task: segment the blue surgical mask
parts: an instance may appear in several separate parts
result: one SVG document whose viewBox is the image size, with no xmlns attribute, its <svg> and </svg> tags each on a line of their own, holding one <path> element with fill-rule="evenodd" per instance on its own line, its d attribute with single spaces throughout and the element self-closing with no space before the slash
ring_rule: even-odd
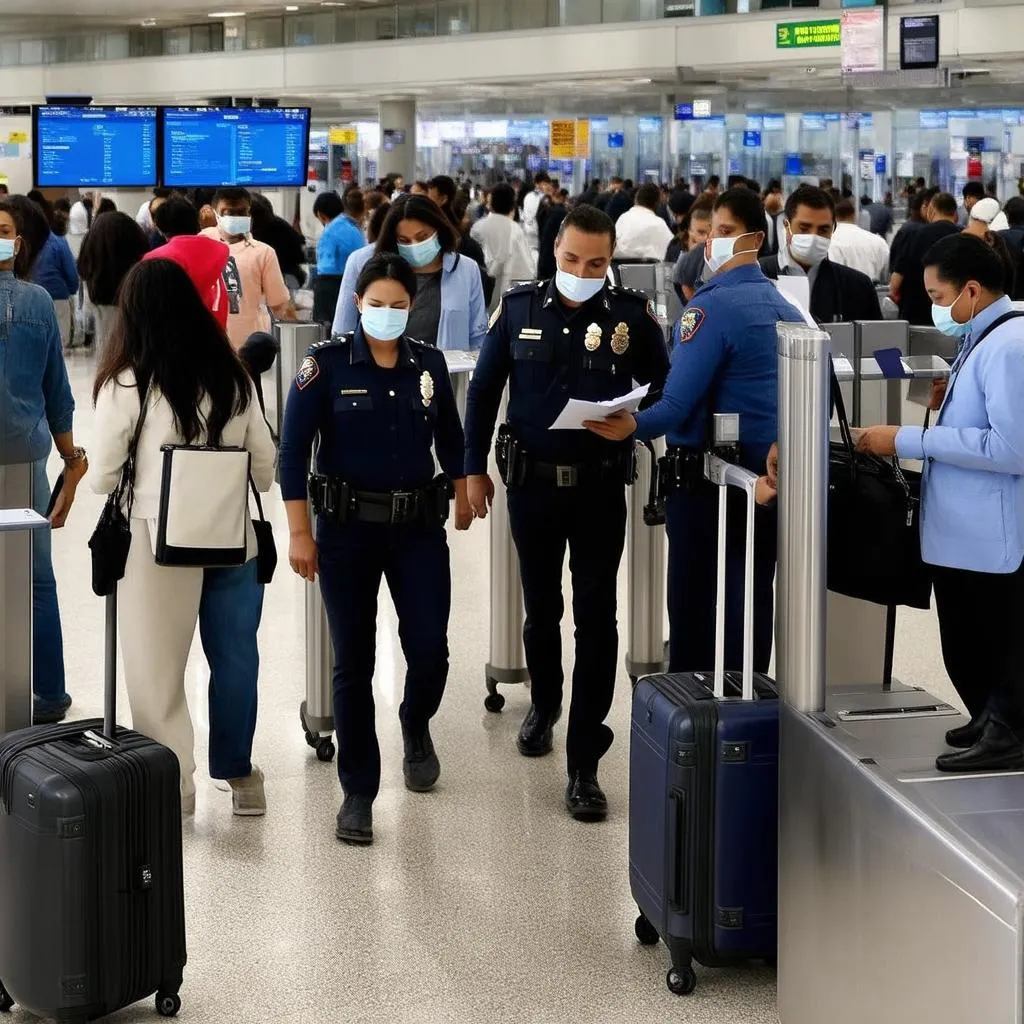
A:
<svg viewBox="0 0 1024 1024">
<path fill-rule="evenodd" d="M 16 255 L 16 239 L 10 238 L 0 238 L 0 263 L 4 262 L 8 262 L 14 259 Z"/>
<path fill-rule="evenodd" d="M 953 318 L 952 309 L 963 293 L 963 290 L 950 306 L 942 306 L 932 303 L 932 318 L 934 326 L 942 333 L 951 337 L 961 338 L 966 336 L 970 330 L 973 317 L 964 323 L 959 323 Z"/>
<path fill-rule="evenodd" d="M 223 234 L 229 237 L 235 237 L 247 235 L 251 232 L 251 217 L 245 216 L 224 215 L 218 217 L 218 224 L 220 229 Z"/>
<path fill-rule="evenodd" d="M 364 333 L 374 339 L 382 341 L 389 341 L 399 338 L 405 331 L 409 317 L 409 310 L 391 307 L 377 307 L 364 305 L 361 312 L 361 322 Z"/>
<path fill-rule="evenodd" d="M 421 268 L 427 266 L 433 262 L 441 251 L 441 246 L 436 233 L 424 240 L 413 244 L 397 243 L 398 254 L 415 268 Z"/>
<path fill-rule="evenodd" d="M 599 293 L 606 283 L 606 276 L 595 278 L 583 278 L 558 268 L 556 272 L 556 288 L 561 295 L 569 301 L 582 303 L 587 301 Z"/>
</svg>

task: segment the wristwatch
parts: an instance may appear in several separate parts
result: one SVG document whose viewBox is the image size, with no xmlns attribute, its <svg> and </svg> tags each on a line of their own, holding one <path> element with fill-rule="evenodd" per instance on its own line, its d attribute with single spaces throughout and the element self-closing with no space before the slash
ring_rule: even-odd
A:
<svg viewBox="0 0 1024 1024">
<path fill-rule="evenodd" d="M 61 453 L 61 457 L 66 466 L 82 461 L 87 462 L 87 455 L 86 450 L 82 447 L 74 447 L 69 455 Z"/>
</svg>

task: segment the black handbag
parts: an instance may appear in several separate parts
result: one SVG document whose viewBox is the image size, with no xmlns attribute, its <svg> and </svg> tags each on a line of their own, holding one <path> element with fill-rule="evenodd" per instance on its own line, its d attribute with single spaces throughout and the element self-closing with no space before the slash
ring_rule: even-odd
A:
<svg viewBox="0 0 1024 1024">
<path fill-rule="evenodd" d="M 855 450 L 839 382 L 832 370 L 832 395 L 842 440 L 830 443 L 827 524 L 828 561 L 827 584 L 829 591 L 886 606 L 903 605 L 926 610 L 930 605 L 931 575 L 921 556 L 920 537 L 921 474 L 902 469 L 897 458 L 888 459 Z"/>
<path fill-rule="evenodd" d="M 253 481 L 250 475 L 249 483 L 260 519 L 252 519 L 257 547 L 257 579 L 259 584 L 269 584 L 273 578 L 278 559 L 272 524 L 265 519 L 261 499 Z"/>
</svg>

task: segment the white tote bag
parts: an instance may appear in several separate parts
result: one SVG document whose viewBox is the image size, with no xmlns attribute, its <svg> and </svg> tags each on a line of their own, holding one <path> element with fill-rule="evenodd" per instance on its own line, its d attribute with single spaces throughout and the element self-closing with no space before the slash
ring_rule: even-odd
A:
<svg viewBox="0 0 1024 1024">
<path fill-rule="evenodd" d="M 218 567 L 239 566 L 246 562 L 250 454 L 245 448 L 174 445 L 164 445 L 161 486 L 154 555 L 157 564 L 165 566 Z"/>
</svg>

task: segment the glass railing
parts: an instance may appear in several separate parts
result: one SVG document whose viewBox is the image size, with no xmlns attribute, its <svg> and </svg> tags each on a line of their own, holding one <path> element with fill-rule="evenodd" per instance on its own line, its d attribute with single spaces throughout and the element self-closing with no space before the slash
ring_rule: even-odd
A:
<svg viewBox="0 0 1024 1024">
<path fill-rule="evenodd" d="M 169 27 L 124 27 L 64 34 L 45 38 L 0 40 L 0 67 L 143 58 L 217 52 L 328 45 L 610 23 L 639 22 L 688 17 L 819 6 L 818 0 L 439 0 L 363 5 L 357 0 L 323 3 L 306 13 L 259 15 Z M 821 0 L 820 7 L 839 7 L 839 0 Z"/>
</svg>

